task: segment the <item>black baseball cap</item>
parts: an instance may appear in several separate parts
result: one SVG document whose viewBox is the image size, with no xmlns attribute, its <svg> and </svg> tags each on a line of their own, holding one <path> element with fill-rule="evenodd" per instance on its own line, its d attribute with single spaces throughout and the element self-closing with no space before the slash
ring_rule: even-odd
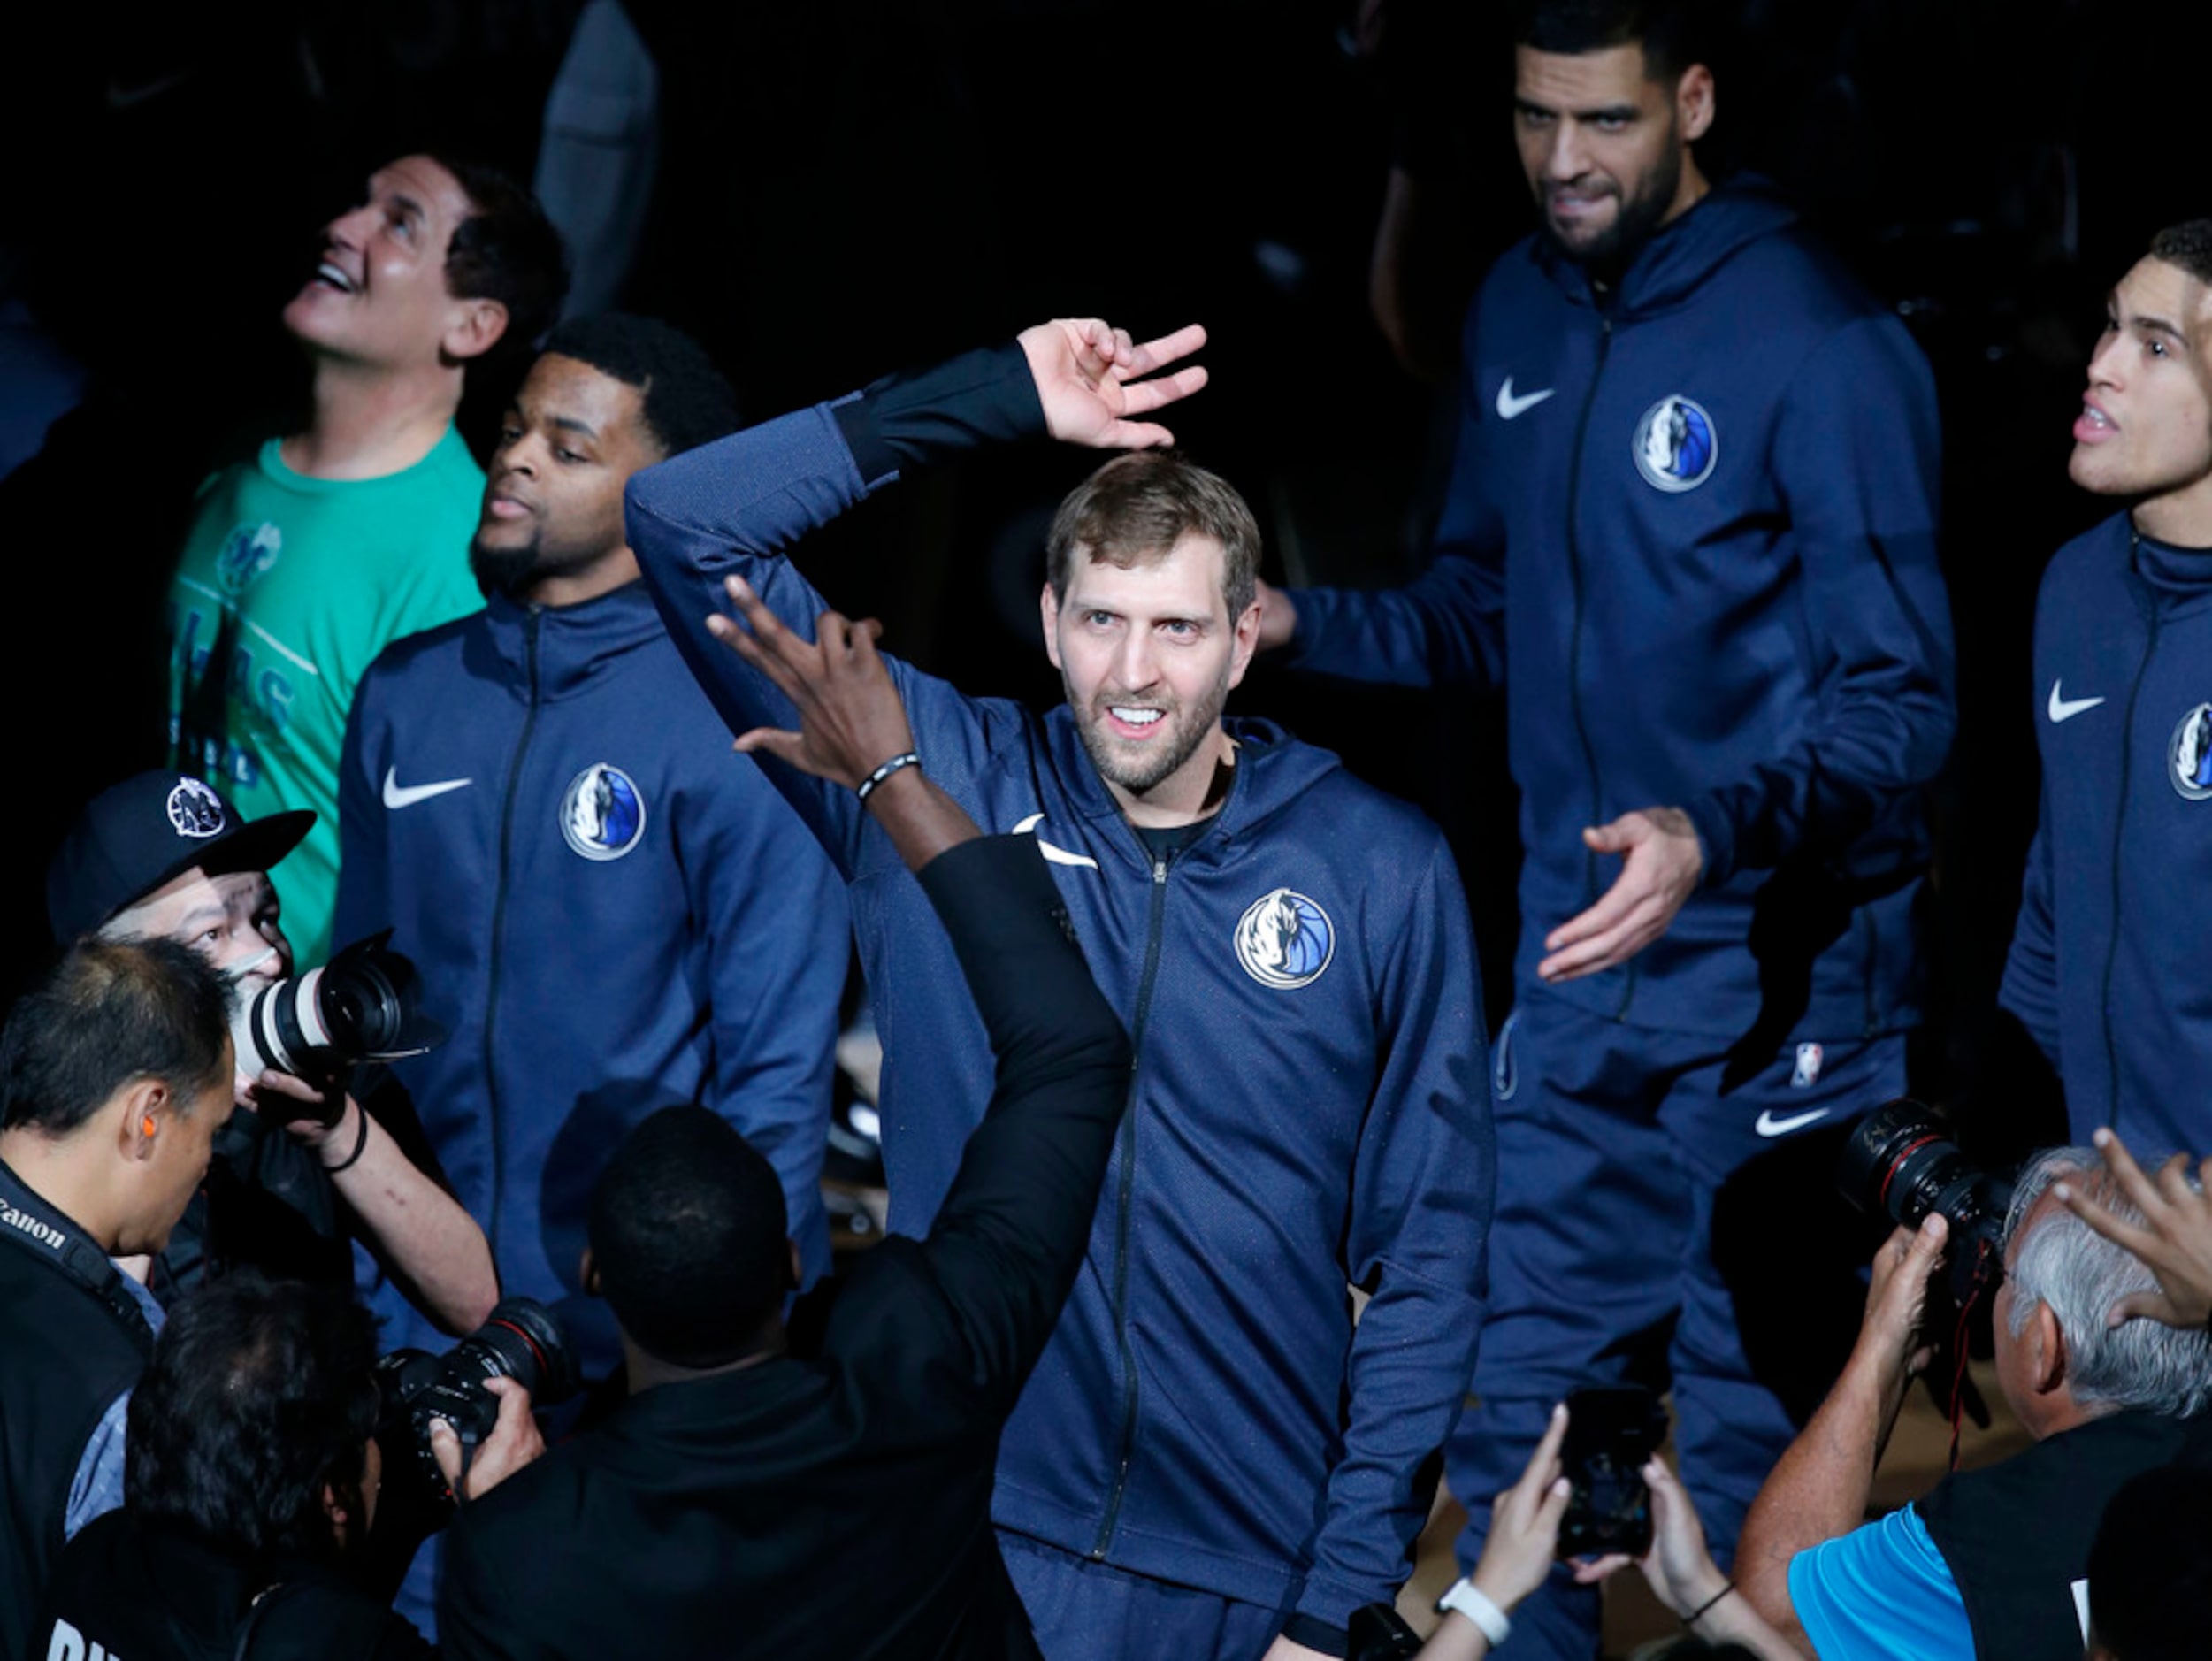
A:
<svg viewBox="0 0 2212 1661">
<path fill-rule="evenodd" d="M 247 822 L 212 786 L 196 777 L 167 771 L 150 771 L 135 776 L 93 798 L 79 816 L 47 869 L 47 916 L 56 941 L 65 944 L 96 930 L 123 910 L 187 870 L 198 867 L 208 876 L 268 870 L 294 848 L 317 822 L 312 810 L 286 811 Z"/>
</svg>

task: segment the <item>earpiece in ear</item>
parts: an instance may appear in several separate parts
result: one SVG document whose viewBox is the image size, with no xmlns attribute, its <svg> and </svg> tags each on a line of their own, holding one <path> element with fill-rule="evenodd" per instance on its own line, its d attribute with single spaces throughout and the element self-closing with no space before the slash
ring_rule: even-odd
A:
<svg viewBox="0 0 2212 1661">
<path fill-rule="evenodd" d="M 142 1130 L 144 1137 L 150 1139 L 157 1134 L 157 1127 L 155 1120 L 149 1115 L 146 1115 L 142 1118 Z"/>
</svg>

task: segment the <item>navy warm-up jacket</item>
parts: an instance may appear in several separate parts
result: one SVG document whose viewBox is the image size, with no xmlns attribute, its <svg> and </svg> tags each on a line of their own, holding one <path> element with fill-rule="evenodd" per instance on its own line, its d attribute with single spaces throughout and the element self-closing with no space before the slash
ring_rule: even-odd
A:
<svg viewBox="0 0 2212 1661">
<path fill-rule="evenodd" d="M 892 661 L 924 768 L 987 830 L 1037 836 L 1101 989 L 1129 1030 L 1137 1053 L 1130 1104 L 1075 1291 L 1006 1434 L 994 1509 L 1001 1526 L 1129 1570 L 1343 1626 L 1353 1608 L 1393 1593 L 1427 1512 L 1421 1467 L 1457 1420 L 1479 1326 L 1494 1177 L 1479 988 L 1463 893 L 1435 826 L 1266 722 L 1231 722 L 1240 751 L 1227 805 L 1185 853 L 1157 865 L 1099 777 L 1064 706 L 1042 719 L 1012 701 L 975 698 Z M 801 538 L 935 452 L 1043 429 L 1025 360 L 1010 346 L 776 420 L 639 473 L 629 486 L 629 538 L 685 654 L 734 729 L 799 724 L 788 701 L 704 630 L 727 574 L 742 575 L 785 623 L 809 639 L 824 601 L 782 555 Z M 893 850 L 847 790 L 764 764 L 844 869 L 886 1054 L 883 1130 L 896 1229 L 925 1229 L 991 1093 L 991 1052 L 943 929 Z M 1022 412 L 993 431 L 962 389 Z M 1354 1334 L 1346 1281 L 1374 1290 Z"/>
<path fill-rule="evenodd" d="M 2109 1124 L 2146 1158 L 2180 1149 L 2212 1153 L 2212 952 L 2201 907 L 2212 887 L 2212 555 L 2138 540 L 2124 512 L 2064 547 L 2047 570 L 2039 597 L 2034 646 L 2034 709 L 2043 772 L 2041 807 L 2000 999 L 2026 1025 L 2060 1074 L 2076 1142 Z"/>
<path fill-rule="evenodd" d="M 828 1233 L 818 1187 L 830 1109 L 837 1012 L 850 955 L 846 903 L 829 861 L 752 762 L 731 754 L 729 735 L 677 653 L 641 583 L 570 608 L 528 608 L 495 595 L 481 613 L 393 643 L 364 677 L 348 720 L 340 785 L 342 842 L 338 938 L 387 928 L 420 970 L 425 1007 L 451 1034 L 440 1048 L 395 1066 L 453 1190 L 489 1236 L 504 1290 L 555 1304 L 597 1373 L 622 1359 L 606 1305 L 578 1290 L 591 1189 L 630 1125 L 662 1105 L 698 1102 L 724 1116 L 777 1166 L 809 1279 L 828 1268 Z M 374 1295 L 390 1342 L 436 1343 L 394 1289 Z"/>
<path fill-rule="evenodd" d="M 1586 850 L 1580 832 L 1634 809 L 1680 806 L 1695 822 L 1707 861 L 1703 884 L 1663 938 L 1620 968 L 1551 989 L 1593 1012 L 1651 1028 L 1737 1038 L 1756 1028 L 1775 1042 L 1877 1035 L 1917 1019 L 1911 916 L 1927 857 L 1918 789 L 1940 768 L 1954 729 L 1951 624 L 1936 559 L 1939 433 L 1930 371 L 1903 327 L 1809 242 L 1789 210 L 1755 187 L 1721 188 L 1653 238 L 1610 293 L 1535 238 L 1505 254 L 1486 281 L 1468 323 L 1459 442 L 1433 567 L 1408 587 L 1382 593 L 1301 591 L 1293 662 L 1347 678 L 1418 685 L 1455 680 L 1504 685 L 1525 851 L 1517 982 L 1533 986 L 1545 935 L 1593 903 L 1620 867 Z"/>
</svg>

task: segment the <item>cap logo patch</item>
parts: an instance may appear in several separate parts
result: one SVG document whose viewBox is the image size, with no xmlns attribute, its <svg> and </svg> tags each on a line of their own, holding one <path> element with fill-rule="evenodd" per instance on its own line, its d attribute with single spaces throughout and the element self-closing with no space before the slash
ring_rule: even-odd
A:
<svg viewBox="0 0 2212 1661">
<path fill-rule="evenodd" d="M 226 827 L 226 815 L 220 798 L 209 785 L 196 778 L 183 776 L 166 799 L 166 814 L 172 827 L 180 836 L 201 840 L 220 834 Z"/>
<path fill-rule="evenodd" d="M 1644 479 L 1657 488 L 1671 494 L 1688 492 L 1704 483 L 1713 471 L 1718 457 L 1717 430 L 1709 414 L 1699 403 L 1676 394 L 1657 402 L 1639 421 L 1633 441 L 1633 457 Z"/>
<path fill-rule="evenodd" d="M 1278 888 L 1252 903 L 1239 921 L 1234 939 L 1240 964 L 1257 983 L 1276 990 L 1294 990 L 1310 984 L 1320 977 L 1333 959 L 1334 930 L 1327 914 L 1312 899 L 1285 888 Z"/>
<path fill-rule="evenodd" d="M 633 780 L 624 772 L 608 763 L 596 763 L 579 772 L 566 788 L 560 809 L 561 829 L 570 849 L 587 860 L 604 861 L 620 859 L 632 851 L 641 839 L 646 820 L 646 804 Z"/>
<path fill-rule="evenodd" d="M 2168 776 L 2177 792 L 2188 800 L 2203 800 L 2212 797 L 2212 703 L 2201 703 L 2183 715 L 2170 739 L 2168 752 Z"/>
</svg>

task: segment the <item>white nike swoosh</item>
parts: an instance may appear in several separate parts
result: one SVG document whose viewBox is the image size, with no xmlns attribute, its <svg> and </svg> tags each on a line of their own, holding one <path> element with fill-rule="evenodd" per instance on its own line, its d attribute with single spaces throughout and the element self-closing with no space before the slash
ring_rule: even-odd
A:
<svg viewBox="0 0 2212 1661">
<path fill-rule="evenodd" d="M 1500 388 L 1496 405 L 1496 413 L 1504 420 L 1512 421 L 1554 395 L 1557 388 L 1549 388 L 1519 396 L 1513 394 L 1512 379 L 1509 376 Z"/>
<path fill-rule="evenodd" d="M 1771 1109 L 1762 1112 L 1755 1127 L 1757 1134 L 1764 1137 L 1778 1137 L 1828 1116 L 1831 1109 L 1823 1107 L 1779 1119 L 1775 1118 Z"/>
<path fill-rule="evenodd" d="M 1048 842 L 1039 834 L 1034 837 L 1043 856 L 1049 862 L 1066 866 L 1099 869 L 1096 859 L 1066 850 Z M 1045 816 L 1040 812 L 1030 815 L 1014 826 L 1008 835 L 1035 834 L 1035 829 Z"/>
<path fill-rule="evenodd" d="M 2062 698 L 2060 680 L 2055 680 L 2047 706 L 2047 717 L 2055 724 L 2064 722 L 2106 701 L 2103 696 L 2070 700 Z"/>
<path fill-rule="evenodd" d="M 473 781 L 470 778 L 455 779 L 412 786 L 401 786 L 396 783 L 395 768 L 388 768 L 382 791 L 383 804 L 387 809 L 395 811 L 442 794 L 468 786 Z"/>
</svg>

